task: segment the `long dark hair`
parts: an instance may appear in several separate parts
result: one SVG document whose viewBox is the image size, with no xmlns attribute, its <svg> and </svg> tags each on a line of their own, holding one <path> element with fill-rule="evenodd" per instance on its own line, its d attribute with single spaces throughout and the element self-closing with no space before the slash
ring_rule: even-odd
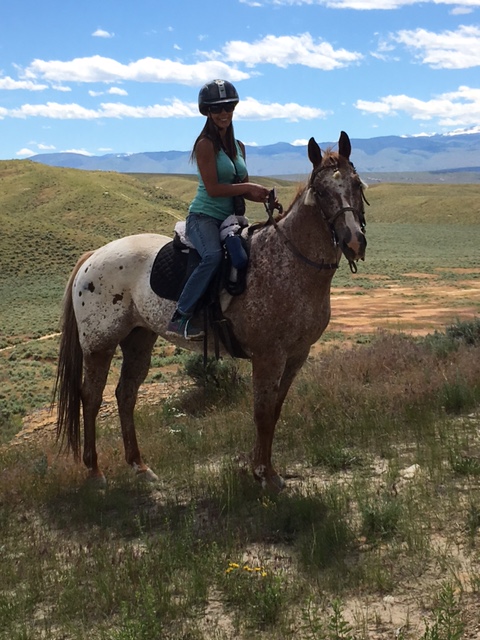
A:
<svg viewBox="0 0 480 640">
<path fill-rule="evenodd" d="M 226 131 L 225 142 L 221 139 L 218 128 L 210 117 L 207 117 L 204 127 L 195 141 L 190 158 L 191 163 L 196 161 L 196 147 L 200 140 L 206 138 L 212 141 L 215 153 L 217 155 L 222 148 L 229 157 L 233 159 L 237 157 L 237 148 L 235 143 L 235 139 L 233 125 L 231 122 Z"/>
</svg>

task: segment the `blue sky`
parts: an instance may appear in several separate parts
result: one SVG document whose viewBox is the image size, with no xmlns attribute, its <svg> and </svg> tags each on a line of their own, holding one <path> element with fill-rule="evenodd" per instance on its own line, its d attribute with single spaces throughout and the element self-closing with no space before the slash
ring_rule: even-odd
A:
<svg viewBox="0 0 480 640">
<path fill-rule="evenodd" d="M 38 153 L 77 151 L 94 155 L 190 149 L 205 120 L 197 110 L 197 95 L 201 85 L 215 78 L 229 79 L 237 87 L 241 100 L 234 117 L 236 136 L 247 144 L 266 145 L 281 141 L 299 145 L 313 135 L 318 141 L 335 141 L 343 129 L 354 139 L 391 135 L 420 135 L 480 129 L 480 0 L 432 0 L 233 0 L 0 0 L 0 159 L 25 158 Z"/>
</svg>

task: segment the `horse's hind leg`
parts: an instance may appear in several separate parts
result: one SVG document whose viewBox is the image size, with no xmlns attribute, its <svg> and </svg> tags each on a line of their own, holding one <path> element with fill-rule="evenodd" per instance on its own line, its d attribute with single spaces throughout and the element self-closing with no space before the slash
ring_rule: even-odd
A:
<svg viewBox="0 0 480 640">
<path fill-rule="evenodd" d="M 116 394 L 118 406 L 125 451 L 126 462 L 133 467 L 136 473 L 149 480 L 157 480 L 156 476 L 142 460 L 137 441 L 134 420 L 134 410 L 137 398 L 138 390 L 148 373 L 150 367 L 151 355 L 157 336 L 156 334 L 144 328 L 136 327 L 120 344 L 123 354 L 123 360 L 120 379 L 116 390 Z"/>
<path fill-rule="evenodd" d="M 96 420 L 102 401 L 103 394 L 114 350 L 109 350 L 84 355 L 84 375 L 81 392 L 82 403 L 83 407 L 84 429 L 84 444 L 83 459 L 84 463 L 88 469 L 90 478 L 104 482 L 104 477 L 98 466 L 96 447 Z"/>
</svg>

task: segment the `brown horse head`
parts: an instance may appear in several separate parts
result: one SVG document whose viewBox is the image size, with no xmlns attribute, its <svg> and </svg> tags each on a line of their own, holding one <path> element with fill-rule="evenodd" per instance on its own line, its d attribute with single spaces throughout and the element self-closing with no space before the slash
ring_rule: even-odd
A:
<svg viewBox="0 0 480 640">
<path fill-rule="evenodd" d="M 308 155 L 313 167 L 305 200 L 305 204 L 316 207 L 320 210 L 331 229 L 343 253 L 351 265 L 360 259 L 364 259 L 367 242 L 365 236 L 365 228 L 363 184 L 350 160 L 351 144 L 348 135 L 342 130 L 338 144 L 338 153 L 328 149 L 323 155 L 318 144 L 313 137 L 308 142 Z"/>
</svg>

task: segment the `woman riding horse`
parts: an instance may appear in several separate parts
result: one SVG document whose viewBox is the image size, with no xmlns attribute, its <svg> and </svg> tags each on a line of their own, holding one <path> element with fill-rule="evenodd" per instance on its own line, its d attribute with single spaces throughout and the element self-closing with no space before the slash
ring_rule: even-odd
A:
<svg viewBox="0 0 480 640">
<path fill-rule="evenodd" d="M 179 298 L 175 312 L 167 327 L 167 335 L 183 335 L 187 340 L 201 338 L 204 330 L 194 325 L 193 315 L 199 302 L 219 267 L 223 256 L 219 233 L 219 228 L 223 221 L 231 215 L 240 213 L 235 205 L 241 197 L 258 202 L 265 202 L 269 194 L 269 190 L 258 184 L 250 183 L 245 162 L 246 154 L 243 143 L 235 139 L 232 120 L 234 110 L 239 101 L 237 90 L 229 81 L 215 80 L 201 87 L 198 99 L 199 111 L 208 118 L 194 145 L 191 158 L 197 162 L 199 177 L 197 193 L 190 206 L 186 222 L 186 231 L 188 238 L 200 255 L 200 262 L 188 279 Z"/>
</svg>

